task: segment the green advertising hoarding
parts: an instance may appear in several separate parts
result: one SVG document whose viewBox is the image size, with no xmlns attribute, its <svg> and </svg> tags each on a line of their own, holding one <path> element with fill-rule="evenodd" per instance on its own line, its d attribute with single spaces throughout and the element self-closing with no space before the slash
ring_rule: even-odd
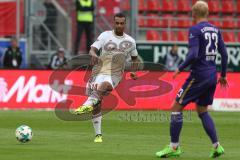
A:
<svg viewBox="0 0 240 160">
<path fill-rule="evenodd" d="M 188 52 L 188 44 L 186 43 L 173 43 L 153 42 L 139 42 L 141 41 L 137 42 L 137 46 L 138 52 L 142 59 L 145 61 L 164 64 L 163 59 L 164 61 L 164 58 L 170 51 L 173 45 L 176 44 L 178 45 L 178 54 L 181 59 L 184 60 Z M 227 48 L 228 56 L 228 71 L 232 71 L 236 72 L 236 71 L 240 72 L 240 43 L 234 44 L 226 44 Z M 219 70 L 220 69 L 221 59 L 221 57 L 219 53 L 216 59 L 216 63 Z"/>
</svg>

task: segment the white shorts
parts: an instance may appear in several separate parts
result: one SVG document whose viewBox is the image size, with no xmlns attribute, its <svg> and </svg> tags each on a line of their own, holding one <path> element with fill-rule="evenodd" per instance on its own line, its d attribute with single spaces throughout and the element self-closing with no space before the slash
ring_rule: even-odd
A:
<svg viewBox="0 0 240 160">
<path fill-rule="evenodd" d="M 96 76 L 89 79 L 89 80 L 86 87 L 86 94 L 89 95 L 90 95 L 91 91 L 92 93 L 91 85 L 94 84 L 100 85 L 104 82 L 107 82 L 111 84 L 113 88 L 116 88 L 120 81 L 121 81 L 121 77 L 116 76 L 104 75 L 100 74 Z"/>
</svg>

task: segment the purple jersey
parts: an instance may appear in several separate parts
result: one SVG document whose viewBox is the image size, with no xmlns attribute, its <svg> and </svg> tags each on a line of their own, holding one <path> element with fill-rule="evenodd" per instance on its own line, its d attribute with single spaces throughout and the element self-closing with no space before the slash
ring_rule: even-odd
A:
<svg viewBox="0 0 240 160">
<path fill-rule="evenodd" d="M 226 76 L 227 60 L 227 54 L 226 49 L 220 30 L 213 25 L 207 22 L 201 22 L 196 25 L 192 26 L 189 31 L 189 52 L 187 56 L 185 61 L 179 66 L 179 70 L 181 71 L 189 65 L 191 64 L 191 74 L 196 76 L 199 77 L 206 77 L 208 76 L 216 73 L 216 65 L 215 61 L 217 53 L 221 53 L 222 63 L 222 69 L 221 76 L 224 77 Z"/>
<path fill-rule="evenodd" d="M 217 74 L 215 61 L 217 53 L 221 53 L 222 69 L 221 76 L 224 77 L 226 76 L 227 60 L 228 59 L 225 45 L 220 32 L 219 29 L 207 22 L 201 22 L 196 25 L 191 27 L 189 31 L 189 52 L 187 56 L 185 61 L 179 66 L 179 71 L 181 71 L 189 65 L 191 65 L 191 74 L 177 94 L 176 101 L 183 106 L 186 106 L 189 102 L 194 102 L 201 106 L 207 106 L 212 104 L 217 83 Z"/>
</svg>

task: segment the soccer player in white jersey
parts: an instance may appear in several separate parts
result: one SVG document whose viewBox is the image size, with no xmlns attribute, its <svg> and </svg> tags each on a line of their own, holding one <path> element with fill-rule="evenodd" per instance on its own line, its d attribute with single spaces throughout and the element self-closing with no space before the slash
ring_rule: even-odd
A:
<svg viewBox="0 0 240 160">
<path fill-rule="evenodd" d="M 119 13 L 114 16 L 114 30 L 106 31 L 100 34 L 96 41 L 92 45 L 89 53 L 91 56 L 91 65 L 94 65 L 92 70 L 92 74 L 90 79 L 87 85 L 87 92 L 88 98 L 84 104 L 75 110 L 75 113 L 80 115 L 92 112 L 93 116 L 92 120 L 95 131 L 96 136 L 94 142 L 102 142 L 101 121 L 102 117 L 101 112 L 101 102 L 104 96 L 108 95 L 119 83 L 121 81 L 125 66 L 126 59 L 131 56 L 133 70 L 136 68 L 138 53 L 136 49 L 136 42 L 131 36 L 127 35 L 124 31 L 126 24 L 126 17 L 123 13 Z M 135 72 L 131 72 L 131 79 L 137 79 Z M 100 56 L 96 56 L 98 51 L 100 51 Z"/>
</svg>

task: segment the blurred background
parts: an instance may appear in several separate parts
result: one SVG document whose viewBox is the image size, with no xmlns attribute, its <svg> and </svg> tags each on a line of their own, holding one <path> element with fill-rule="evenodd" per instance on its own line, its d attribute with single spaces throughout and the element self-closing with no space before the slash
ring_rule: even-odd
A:
<svg viewBox="0 0 240 160">
<path fill-rule="evenodd" d="M 172 103 L 189 74 L 188 69 L 173 80 L 173 72 L 186 57 L 188 50 L 188 29 L 193 24 L 191 16 L 191 7 L 197 0 L 0 0 L 0 135 L 1 139 L 0 160 L 14 160 L 18 159 L 31 160 L 71 160 L 76 159 L 97 160 L 128 159 L 146 160 L 153 159 L 155 151 L 169 142 L 169 130 L 170 112 Z M 127 25 L 126 32 L 136 39 L 139 56 L 148 70 L 136 72 L 139 77 L 137 81 L 130 79 L 129 72 L 126 71 L 120 84 L 109 96 L 105 97 L 102 108 L 105 114 L 103 124 L 104 145 L 98 145 L 92 143 L 93 131 L 89 122 L 76 122 L 78 116 L 65 112 L 61 112 L 61 109 L 77 108 L 84 103 L 87 98 L 85 94 L 85 88 L 87 81 L 85 69 L 73 70 L 73 66 L 81 66 L 88 58 L 88 48 L 101 32 L 112 29 L 113 15 L 121 11 L 127 15 Z M 226 43 L 229 60 L 227 77 L 230 88 L 224 89 L 217 85 L 213 104 L 209 108 L 217 126 L 221 143 L 225 148 L 227 153 L 223 159 L 239 160 L 240 155 L 239 151 L 240 145 L 239 139 L 240 127 L 240 11 L 240 0 L 207 0 L 210 10 L 209 21 L 221 29 L 223 37 Z M 187 160 L 201 160 L 208 156 L 208 152 L 211 146 L 203 130 L 195 110 L 195 105 L 191 103 L 185 108 L 184 117 L 184 128 L 181 143 L 185 152 L 182 159 Z M 30 126 L 33 130 L 33 141 L 29 144 L 18 144 L 14 136 L 15 128 L 24 124 Z M 219 72 L 221 67 L 221 58 L 218 54 L 216 61 Z"/>
<path fill-rule="evenodd" d="M 187 52 L 188 28 L 193 24 L 191 16 L 191 6 L 197 0 L 93 0 L 93 13 L 92 30 L 90 34 L 88 31 L 83 30 L 83 34 L 79 35 L 81 40 L 77 41 L 78 30 L 79 30 L 78 24 L 79 8 L 78 6 L 79 0 L 0 0 L 0 57 L 3 62 L 4 52 L 10 37 L 16 37 L 19 41 L 23 59 L 20 68 L 43 69 L 49 66 L 52 56 L 59 48 L 63 48 L 66 57 L 70 58 L 75 55 L 87 53 L 87 45 L 86 32 L 91 38 L 92 43 L 100 33 L 106 30 L 112 30 L 113 15 L 119 12 L 123 12 L 128 16 L 128 20 L 126 32 L 134 37 L 138 44 L 138 48 L 140 55 L 144 60 L 164 63 L 167 54 L 171 49 L 174 44 L 178 44 L 176 49 L 181 60 L 184 60 Z M 207 0 L 210 10 L 209 21 L 215 25 L 222 29 L 224 39 L 228 44 L 228 51 L 231 52 L 229 70 L 234 71 L 240 71 L 239 60 L 240 23 L 240 0 Z M 3 63 L 0 64 L 3 68 Z"/>
<path fill-rule="evenodd" d="M 33 85 L 32 75 L 38 78 L 35 85 L 40 84 L 47 85 L 49 77 L 52 72 L 48 69 L 58 69 L 60 65 L 64 70 L 68 65 L 61 65 L 69 62 L 67 61 L 79 55 L 86 55 L 91 44 L 98 36 L 101 32 L 112 29 L 113 15 L 119 12 L 124 12 L 127 16 L 127 25 L 126 32 L 136 39 L 138 52 L 141 59 L 145 62 L 163 64 L 167 70 L 174 71 L 185 58 L 188 52 L 188 29 L 193 23 L 191 16 L 191 7 L 197 0 L 0 0 L 0 68 L 1 66 L 0 88 L 5 90 L 5 101 L 2 93 L 3 106 L 13 98 L 14 100 L 12 107 L 16 106 L 16 95 L 18 90 L 13 90 L 14 94 L 9 92 L 16 82 L 18 88 L 20 93 L 29 80 Z M 230 85 L 231 92 L 224 93 L 218 90 L 216 96 L 221 99 L 216 103 L 222 103 L 227 107 L 240 109 L 239 95 L 237 91 L 240 87 L 239 83 L 240 61 L 240 0 L 207 0 L 210 10 L 209 21 L 221 29 L 224 40 L 225 40 L 229 57 L 228 66 Z M 187 73 L 184 73 L 182 78 L 177 82 L 172 83 L 174 89 L 169 96 L 161 100 L 166 104 L 159 107 L 169 107 L 172 100 L 177 90 L 185 80 Z M 216 60 L 218 70 L 220 70 L 221 58 L 219 54 Z M 52 101 L 50 106 L 54 106 L 56 101 L 57 102 L 65 98 L 61 96 Z M 169 81 L 171 76 L 171 72 L 169 73 L 165 80 Z M 82 83 L 82 81 L 78 82 L 76 78 L 70 83 Z M 157 97 L 155 102 L 160 104 L 161 98 Z M 147 109 L 151 108 L 151 104 L 145 104 Z M 81 57 L 73 62 L 80 63 Z M 36 96 L 44 95 L 36 91 Z M 129 107 L 129 105 L 124 104 L 119 106 L 125 107 Z M 24 74 L 25 82 L 20 76 Z M 32 103 L 27 105 L 31 107 L 36 103 Z M 49 97 L 43 101 L 49 101 Z M 16 69 L 10 72 L 9 69 Z M 78 99 L 77 104 L 81 103 Z M 29 71 L 29 69 L 38 71 Z"/>
</svg>

